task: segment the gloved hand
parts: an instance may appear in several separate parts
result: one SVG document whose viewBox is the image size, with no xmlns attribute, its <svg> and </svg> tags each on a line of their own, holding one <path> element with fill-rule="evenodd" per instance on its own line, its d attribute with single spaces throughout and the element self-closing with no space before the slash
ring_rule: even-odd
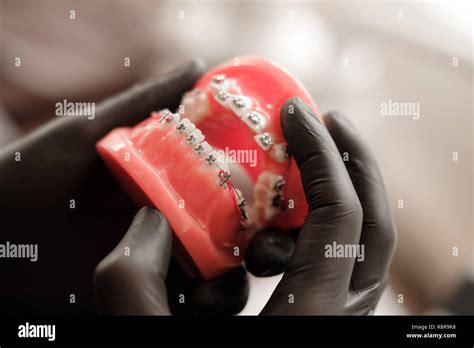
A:
<svg viewBox="0 0 474 348">
<path fill-rule="evenodd" d="M 310 211 L 300 231 L 283 232 L 268 228 L 261 231 L 252 242 L 246 254 L 247 268 L 261 276 L 285 272 L 281 281 L 263 310 L 261 314 L 369 314 L 373 312 L 385 284 L 387 271 L 395 243 L 395 232 L 382 180 L 376 163 L 369 149 L 346 119 L 337 114 L 329 114 L 324 118 L 327 128 L 320 123 L 310 109 L 301 100 L 293 99 L 287 102 L 282 110 L 281 118 L 282 128 L 289 147 L 290 154 L 294 156 L 300 169 Z M 101 312 L 108 314 L 158 314 L 165 315 L 171 313 L 167 300 L 166 281 L 171 243 L 170 230 L 165 218 L 158 212 L 150 208 L 144 208 L 138 213 L 124 238 L 117 246 L 97 267 L 95 279 L 97 299 Z M 326 247 L 334 242 L 341 246 L 364 245 L 364 261 L 355 263 L 355 257 L 329 258 L 326 253 Z M 123 256 L 123 248 L 132 244 L 134 251 L 133 255 Z M 341 153 L 348 153 L 348 162 L 342 162 Z M 217 302 L 224 302 L 226 298 L 216 298 Z M 209 289 L 203 289 L 202 293 L 207 293 Z M 215 287 L 221 286 L 216 282 Z"/>
<path fill-rule="evenodd" d="M 191 292 L 187 286 L 187 282 L 176 282 L 169 278 L 175 279 L 180 276 L 176 269 L 168 270 L 172 245 L 172 235 L 170 227 L 164 216 L 158 211 L 150 207 L 144 207 L 137 213 L 126 234 L 111 253 L 99 263 L 96 269 L 95 276 L 95 288 L 99 313 L 113 315 L 165 315 L 186 313 L 197 314 L 233 314 L 241 310 L 246 302 L 248 293 L 248 285 L 245 281 L 245 270 L 241 267 L 237 268 L 222 276 L 196 285 Z M 173 298 L 169 298 L 170 288 L 174 289 Z M 124 252 L 126 248 L 130 251 L 126 256 Z M 174 281 L 174 285 L 169 284 Z"/>
<path fill-rule="evenodd" d="M 258 275 L 273 275 L 284 271 L 283 277 L 261 314 L 372 314 L 384 287 L 396 239 L 394 227 L 381 175 L 371 151 L 348 120 L 338 113 L 327 114 L 324 118 L 325 126 L 321 124 L 306 104 L 297 98 L 288 101 L 282 110 L 281 123 L 290 153 L 295 158 L 301 172 L 302 182 L 309 207 L 309 213 L 300 231 L 283 232 L 270 229 L 262 231 L 250 245 L 246 255 L 247 268 Z M 331 258 L 329 253 L 335 245 L 339 247 L 364 246 L 363 258 L 355 262 L 355 257 Z"/>
<path fill-rule="evenodd" d="M 94 120 L 89 120 L 85 117 L 64 117 L 54 120 L 0 151 L 0 207 L 1 215 L 0 242 L 38 244 L 38 262 L 18 259 L 2 259 L 0 263 L 2 282 L 0 289 L 0 306 L 2 314 L 93 314 L 96 310 L 92 283 L 95 266 L 119 241 L 132 218 L 136 208 L 118 186 L 95 151 L 95 143 L 114 127 L 134 125 L 150 115 L 150 111 L 177 107 L 183 94 L 190 89 L 203 70 L 200 64 L 194 63 L 175 71 L 155 81 L 136 86 L 97 105 Z M 226 300 L 226 304 L 231 303 L 237 308 L 241 308 L 245 303 L 248 291 L 242 269 L 235 273 L 229 286 L 242 291 L 240 295 Z M 199 292 L 203 284 L 194 284 L 177 271 L 172 282 L 177 288 Z M 193 304 L 194 311 L 207 310 L 207 298 L 197 298 L 204 301 Z M 218 297 L 220 288 L 210 294 Z"/>
</svg>

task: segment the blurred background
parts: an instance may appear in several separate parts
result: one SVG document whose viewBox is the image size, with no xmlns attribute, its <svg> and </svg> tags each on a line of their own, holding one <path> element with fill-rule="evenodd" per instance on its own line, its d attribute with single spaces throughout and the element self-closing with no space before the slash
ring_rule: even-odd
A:
<svg viewBox="0 0 474 348">
<path fill-rule="evenodd" d="M 384 177 L 398 232 L 398 243 L 390 274 L 390 283 L 375 314 L 461 313 L 472 310 L 474 269 L 472 144 L 473 126 L 473 7 L 469 1 L 429 2 L 349 2 L 283 1 L 184 1 L 0 0 L 1 49 L 0 54 L 0 147 L 5 145 L 54 117 L 54 104 L 59 101 L 99 101 L 141 80 L 161 74 L 195 57 L 203 57 L 210 66 L 244 54 L 255 54 L 274 59 L 298 77 L 312 94 L 322 113 L 337 109 L 350 117 L 374 151 Z M 243 314 L 258 314 L 280 277 L 257 279 L 250 276 L 252 293 Z M 390 103 L 416 103 L 420 108 L 419 118 L 381 115 L 381 104 Z"/>
</svg>

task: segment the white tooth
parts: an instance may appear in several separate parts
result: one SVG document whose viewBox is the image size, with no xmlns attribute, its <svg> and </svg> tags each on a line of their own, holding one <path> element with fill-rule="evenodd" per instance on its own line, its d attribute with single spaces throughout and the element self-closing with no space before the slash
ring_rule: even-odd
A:
<svg viewBox="0 0 474 348">
<path fill-rule="evenodd" d="M 218 160 L 218 156 L 216 152 L 215 151 L 211 151 L 205 158 L 205 162 L 210 166 L 214 166 L 217 162 Z"/>
<path fill-rule="evenodd" d="M 274 159 L 281 163 L 284 163 L 288 161 L 288 156 L 287 149 L 285 144 L 277 144 L 273 145 L 271 154 Z"/>
<path fill-rule="evenodd" d="M 230 170 L 228 164 L 225 159 L 221 151 L 212 150 L 205 156 L 204 160 L 205 162 L 208 166 L 218 170 L 219 171 L 224 171 L 230 174 Z"/>
<path fill-rule="evenodd" d="M 172 125 L 176 126 L 180 121 L 180 117 L 179 113 L 173 113 L 168 110 L 169 109 L 164 109 L 158 113 L 160 125 L 163 127 L 167 127 L 171 125 Z"/>
<path fill-rule="evenodd" d="M 215 151 L 217 156 L 217 164 L 220 169 L 230 173 L 230 170 L 227 160 L 223 151 Z"/>
<path fill-rule="evenodd" d="M 266 151 L 270 149 L 272 147 L 273 143 L 273 138 L 271 135 L 271 134 L 265 132 L 265 133 L 258 134 L 254 137 L 259 146 Z"/>
<path fill-rule="evenodd" d="M 251 102 L 250 98 L 243 96 L 235 96 L 233 97 L 228 99 L 227 103 L 228 103 L 229 107 L 235 114 L 241 118 L 247 115 L 249 110 L 252 106 L 252 102 Z"/>
<path fill-rule="evenodd" d="M 221 83 L 225 82 L 226 76 L 223 74 L 217 74 L 219 75 L 214 75 L 212 78 L 212 82 L 218 84 L 223 84 Z"/>
<path fill-rule="evenodd" d="M 188 93 L 185 93 L 180 104 L 184 106 L 184 112 L 185 114 L 189 113 L 187 112 L 188 108 L 190 111 L 194 106 L 194 98 L 191 93 L 187 92 Z"/>
<path fill-rule="evenodd" d="M 222 186 L 227 183 L 231 176 L 229 172 L 222 170 L 220 170 L 217 175 L 216 182 L 219 186 Z"/>
<path fill-rule="evenodd" d="M 181 115 L 178 113 L 174 113 L 173 116 L 174 114 L 173 118 L 173 122 L 177 124 L 179 123 L 181 119 Z"/>
<path fill-rule="evenodd" d="M 215 93 L 219 93 L 220 91 L 224 91 L 228 90 L 232 87 L 233 83 L 233 80 L 225 79 L 225 75 L 221 74 L 213 76 L 211 83 L 209 84 L 209 88 Z"/>
<path fill-rule="evenodd" d="M 257 219 L 261 224 L 272 219 L 280 210 L 272 205 L 274 197 L 278 194 L 275 188 L 276 184 L 284 179 L 282 176 L 268 171 L 265 171 L 260 174 L 254 187 L 254 205 L 256 209 Z"/>
<path fill-rule="evenodd" d="M 228 180 L 227 176 L 231 174 L 228 169 L 226 170 L 219 161 L 219 156 L 218 152 L 214 151 L 207 142 L 204 141 L 196 147 L 202 145 L 210 150 L 204 154 L 204 152 L 199 155 L 204 157 L 203 163 L 199 170 L 205 173 L 210 174 L 214 181 L 217 186 L 223 186 L 226 181 Z"/>
<path fill-rule="evenodd" d="M 255 133 L 259 133 L 263 131 L 267 124 L 267 118 L 263 113 L 255 111 L 251 111 L 251 112 L 244 116 L 242 119 L 252 130 Z"/>
<path fill-rule="evenodd" d="M 220 91 L 222 92 L 217 93 L 215 97 L 216 101 L 220 103 L 220 104 L 226 108 L 228 108 L 227 103 L 227 102 L 231 96 L 229 93 Z"/>
<path fill-rule="evenodd" d="M 201 156 L 205 156 L 212 151 L 212 146 L 211 148 L 210 144 L 205 141 L 202 142 L 194 147 L 194 149 L 195 153 Z"/>
<path fill-rule="evenodd" d="M 217 93 L 224 89 L 222 85 L 222 84 L 217 83 L 213 82 L 209 85 L 209 88 L 213 91 L 211 92 Z"/>
<path fill-rule="evenodd" d="M 195 96 L 195 108 L 194 117 L 196 120 L 195 122 L 199 121 L 196 119 L 201 118 L 209 113 L 209 107 L 208 98 L 206 93 L 200 90 L 199 89 L 199 93 Z"/>
<path fill-rule="evenodd" d="M 182 112 L 184 116 L 188 118 L 195 123 L 200 122 L 210 114 L 210 108 L 208 99 L 207 95 L 204 91 L 199 89 L 196 89 L 186 93 L 185 94 L 182 99 L 181 104 L 183 108 Z"/>
<path fill-rule="evenodd" d="M 205 137 L 200 130 L 196 128 L 195 130 L 188 134 L 186 138 L 185 137 L 185 141 L 188 145 L 192 145 L 193 146 L 201 142 L 205 139 Z"/>
<path fill-rule="evenodd" d="M 239 95 L 233 95 L 226 92 L 219 92 L 215 97 L 216 101 L 217 101 L 223 106 L 227 109 L 229 109 L 240 118 L 241 118 L 247 115 L 249 111 L 253 104 L 250 98 L 245 96 Z"/>
<path fill-rule="evenodd" d="M 176 130 L 184 135 L 186 135 L 192 132 L 196 127 L 189 119 L 185 118 L 183 119 L 182 119 L 176 127 Z"/>
</svg>

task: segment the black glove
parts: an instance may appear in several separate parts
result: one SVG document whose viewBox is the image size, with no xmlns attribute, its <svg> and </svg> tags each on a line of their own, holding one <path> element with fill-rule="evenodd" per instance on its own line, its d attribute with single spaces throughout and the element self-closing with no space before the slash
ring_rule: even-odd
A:
<svg viewBox="0 0 474 348">
<path fill-rule="evenodd" d="M 247 268 L 258 276 L 273 275 L 285 271 L 282 279 L 261 314 L 370 314 L 374 310 L 385 284 L 387 272 L 395 244 L 395 231 L 381 175 L 371 151 L 348 120 L 338 113 L 329 113 L 324 118 L 325 126 L 321 124 L 309 107 L 298 99 L 291 99 L 282 109 L 281 124 L 291 154 L 296 160 L 301 173 L 302 181 L 309 207 L 309 213 L 300 231 L 280 231 L 270 228 L 260 232 L 249 247 L 246 256 Z M 326 252 L 335 246 L 341 246 L 364 246 L 364 257 L 355 263 L 355 257 L 331 258 Z"/>
<path fill-rule="evenodd" d="M 83 117 L 64 117 L 50 122 L 34 132 L 7 147 L 0 152 L 0 205 L 1 217 L 0 242 L 38 244 L 38 262 L 16 259 L 5 259 L 0 261 L 0 272 L 2 279 L 0 290 L 0 311 L 5 314 L 95 314 L 93 275 L 95 267 L 121 239 L 137 209 L 118 186 L 95 151 L 95 143 L 114 127 L 134 125 L 150 115 L 150 111 L 178 107 L 183 94 L 190 89 L 203 70 L 200 64 L 194 63 L 151 82 L 136 86 L 99 104 L 93 121 Z M 199 302 L 194 304 L 194 310 L 216 310 L 207 307 L 207 303 L 214 303 L 213 298 L 197 298 L 201 288 L 206 288 L 205 284 L 190 282 L 177 271 L 173 285 L 180 289 L 187 288 Z M 233 277 L 230 287 L 242 290 L 242 294 L 225 302 L 234 304 L 234 308 L 242 308 L 246 299 L 246 283 L 245 276 Z M 15 161 L 19 152 L 22 161 Z M 236 286 L 236 278 L 240 285 Z"/>
<path fill-rule="evenodd" d="M 181 277 L 178 269 L 168 270 L 172 245 L 172 234 L 168 223 L 161 213 L 150 207 L 144 207 L 136 215 L 127 233 L 111 253 L 99 263 L 95 273 L 95 289 L 100 313 L 112 315 L 165 315 L 186 313 L 215 315 L 236 313 L 241 310 L 246 302 L 248 294 L 248 285 L 245 279 L 245 271 L 241 266 L 218 278 L 209 281 L 193 284 L 186 281 L 175 281 Z M 131 249 L 129 255 L 125 255 L 124 251 L 127 247 Z M 170 293 L 170 288 L 175 289 Z M 175 283 L 170 287 L 170 283 Z"/>
</svg>

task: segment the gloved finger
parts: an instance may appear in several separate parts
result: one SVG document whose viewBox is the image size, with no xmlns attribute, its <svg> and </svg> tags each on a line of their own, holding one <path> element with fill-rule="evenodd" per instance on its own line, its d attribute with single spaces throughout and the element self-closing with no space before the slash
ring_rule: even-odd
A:
<svg viewBox="0 0 474 348">
<path fill-rule="evenodd" d="M 337 313 L 345 303 L 355 259 L 350 257 L 332 258 L 326 256 L 327 246 L 335 243 L 343 245 L 353 245 L 359 242 L 362 220 L 362 210 L 355 191 L 336 146 L 326 128 L 304 102 L 298 99 L 289 99 L 282 108 L 281 123 L 284 135 L 288 143 L 289 151 L 296 161 L 301 173 L 301 178 L 309 208 L 309 212 L 301 229 L 291 261 L 279 284 L 261 314 L 297 314 L 320 313 Z"/>
<path fill-rule="evenodd" d="M 295 239 L 289 231 L 284 231 L 275 227 L 266 227 L 255 234 L 248 246 L 245 255 L 245 261 L 246 269 L 255 276 L 262 277 L 272 276 L 283 273 L 287 267 L 294 250 L 295 243 Z"/>
<path fill-rule="evenodd" d="M 116 247 L 97 266 L 94 277 L 95 292 L 98 309 L 101 314 L 118 315 L 168 315 L 170 312 L 167 301 L 167 293 L 165 283 L 171 252 L 172 241 L 170 228 L 166 220 L 161 213 L 150 207 L 144 207 L 137 213 L 126 234 Z"/>
<path fill-rule="evenodd" d="M 344 162 L 363 209 L 363 221 L 360 245 L 364 248 L 363 261 L 355 263 L 351 284 L 355 290 L 361 290 L 378 284 L 382 284 L 385 279 L 394 248 L 396 236 L 391 214 L 382 177 L 375 158 L 368 146 L 358 133 L 354 126 L 341 114 L 334 112 L 324 115 L 324 120 L 328 130 L 336 144 L 341 155 L 346 159 Z"/>
<path fill-rule="evenodd" d="M 242 310 L 247 302 L 249 291 L 249 286 L 244 267 L 239 267 L 219 277 L 206 281 L 199 279 L 190 279 L 177 262 L 172 259 L 166 282 L 169 296 L 168 301 L 173 315 L 232 315 L 236 314 Z"/>
</svg>

